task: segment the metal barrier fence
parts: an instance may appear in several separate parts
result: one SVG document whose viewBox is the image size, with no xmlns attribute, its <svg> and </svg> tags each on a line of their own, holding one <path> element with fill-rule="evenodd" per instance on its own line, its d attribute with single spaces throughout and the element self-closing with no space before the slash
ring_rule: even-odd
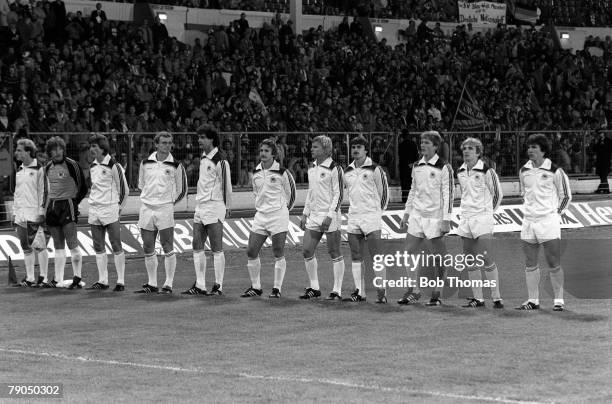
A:
<svg viewBox="0 0 612 404">
<path fill-rule="evenodd" d="M 448 132 L 442 134 L 447 145 L 443 153 L 456 171 L 462 162 L 460 144 L 468 136 L 479 138 L 483 142 L 486 159 L 497 171 L 501 177 L 516 176 L 520 167 L 527 159 L 525 141 L 531 133 L 544 133 L 549 137 L 552 147 L 550 158 L 569 174 L 585 175 L 594 173 L 595 155 L 592 151 L 597 134 L 591 131 L 513 132 Z M 350 139 L 358 134 L 342 132 L 236 133 L 222 132 L 220 146 L 230 164 L 232 175 L 232 182 L 236 188 L 250 187 L 250 174 L 258 163 L 258 145 L 264 138 L 275 137 L 278 145 L 280 163 L 292 172 L 298 184 L 307 184 L 307 167 L 311 159 L 310 140 L 315 136 L 322 134 L 331 137 L 334 147 L 333 158 L 345 168 L 350 162 Z M 413 141 L 417 147 L 420 133 L 367 132 L 362 134 L 370 141 L 369 154 L 387 173 L 391 185 L 399 185 L 401 173 L 400 167 L 411 163 L 410 156 L 404 155 L 406 149 L 402 143 Z M 139 162 L 154 151 L 154 133 L 121 133 L 113 132 L 107 134 L 111 144 L 111 155 L 124 166 L 130 187 L 137 188 Z M 88 177 L 91 160 L 88 143 L 89 133 L 31 133 L 27 135 L 39 146 L 38 159 L 42 162 L 47 161 L 44 144 L 50 136 L 63 136 L 67 145 L 67 155 L 78 161 Z M 201 151 L 195 133 L 183 132 L 174 134 L 173 156 L 182 162 L 187 171 L 189 185 L 193 187 L 197 183 Z M 13 158 L 16 139 L 13 134 L 0 134 L 0 201 L 11 194 L 10 180 L 16 168 Z"/>
</svg>

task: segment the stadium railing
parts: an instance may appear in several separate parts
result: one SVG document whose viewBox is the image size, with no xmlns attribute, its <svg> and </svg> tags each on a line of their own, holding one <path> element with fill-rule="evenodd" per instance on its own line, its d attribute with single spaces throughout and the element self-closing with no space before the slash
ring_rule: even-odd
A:
<svg viewBox="0 0 612 404">
<path fill-rule="evenodd" d="M 333 158 L 345 168 L 351 161 L 350 139 L 360 134 L 366 137 L 370 143 L 369 154 L 387 173 L 390 185 L 398 185 L 400 181 L 400 164 L 410 164 L 406 156 L 400 156 L 398 146 L 402 136 L 408 136 L 418 145 L 420 132 L 410 132 L 404 135 L 394 132 L 251 132 L 235 133 L 221 132 L 220 148 L 230 163 L 233 184 L 236 190 L 251 188 L 251 173 L 258 163 L 258 145 L 265 138 L 274 137 L 279 145 L 279 159 L 282 165 L 291 170 L 298 184 L 307 185 L 307 171 L 311 155 L 309 142 L 316 135 L 326 135 L 332 139 L 334 147 Z M 550 140 L 552 147 L 550 158 L 571 176 L 582 176 L 594 174 L 595 158 L 592 148 L 596 135 L 595 131 L 573 130 L 569 131 L 497 131 L 441 132 L 449 150 L 447 157 L 456 171 L 462 163 L 460 146 L 462 141 L 469 136 L 478 138 L 483 142 L 485 161 L 494 168 L 502 178 L 517 177 L 520 166 L 527 160 L 526 141 L 531 133 L 544 133 Z M 137 189 L 139 162 L 154 151 L 154 133 L 126 133 L 112 132 L 107 134 L 111 145 L 111 154 L 125 169 L 131 190 Z M 53 136 L 63 136 L 67 146 L 67 155 L 79 162 L 88 179 L 91 160 L 88 143 L 90 132 L 72 133 L 32 132 L 27 135 L 39 146 L 38 159 L 44 163 L 47 159 L 44 146 L 47 139 Z M 10 221 L 3 201 L 12 198 L 14 172 L 16 167 L 13 157 L 17 138 L 11 133 L 0 134 L 0 222 Z M 190 187 L 195 187 L 199 173 L 199 161 L 201 153 L 196 132 L 174 132 L 174 145 L 172 154 L 185 165 Z"/>
</svg>

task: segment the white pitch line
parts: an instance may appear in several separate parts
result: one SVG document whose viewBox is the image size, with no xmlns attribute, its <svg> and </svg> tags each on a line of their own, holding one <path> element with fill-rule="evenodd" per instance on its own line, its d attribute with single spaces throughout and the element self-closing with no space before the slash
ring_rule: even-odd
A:
<svg viewBox="0 0 612 404">
<path fill-rule="evenodd" d="M 375 384 L 364 384 L 348 381 L 328 379 L 318 379 L 295 376 L 286 376 L 260 375 L 242 372 L 236 373 L 212 371 L 199 368 L 187 368 L 175 366 L 161 365 L 91 358 L 80 356 L 70 356 L 60 353 L 38 352 L 0 347 L 0 351 L 9 354 L 18 354 L 30 356 L 35 356 L 59 359 L 69 361 L 141 368 L 188 373 L 215 375 L 238 378 L 262 380 L 277 382 L 288 382 L 310 384 L 319 384 L 375 391 L 419 395 L 462 400 L 475 400 L 498 403 L 511 404 L 540 404 L 544 402 L 517 400 L 500 397 L 447 393 L 439 391 L 420 390 L 397 387 L 388 387 Z"/>
</svg>

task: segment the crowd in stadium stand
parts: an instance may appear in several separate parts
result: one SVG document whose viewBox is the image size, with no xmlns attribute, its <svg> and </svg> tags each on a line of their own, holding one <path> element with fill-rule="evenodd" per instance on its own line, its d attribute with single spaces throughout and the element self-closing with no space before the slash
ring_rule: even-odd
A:
<svg viewBox="0 0 612 404">
<path fill-rule="evenodd" d="M 117 160 L 127 165 L 128 138 L 119 133 L 159 131 L 188 132 L 209 121 L 225 132 L 328 132 L 380 131 L 373 139 L 372 152 L 394 180 L 397 176 L 395 156 L 388 150 L 394 138 L 384 132 L 457 129 L 452 124 L 464 84 L 490 121 L 483 129 L 498 131 L 576 129 L 575 135 L 562 137 L 555 146 L 558 161 L 569 173 L 589 171 L 594 163 L 589 159 L 590 136 L 583 143 L 583 132 L 605 126 L 612 118 L 612 89 L 605 84 L 612 81 L 612 40 L 591 37 L 588 47 L 600 49 L 601 57 L 586 50 L 572 53 L 557 48 L 547 31 L 501 27 L 482 34 L 460 25 L 449 37 L 437 26 L 411 24 L 405 32 L 405 42 L 391 49 L 385 42 L 375 43 L 365 34 L 357 18 L 346 18 L 338 28 L 325 32 L 321 27 L 296 36 L 291 21 L 282 19 L 279 13 L 259 30 L 251 29 L 244 15 L 229 26 L 212 27 L 191 47 L 169 37 L 166 27 L 158 21 L 141 25 L 107 20 L 101 5 L 90 15 L 67 13 L 63 1 L 45 2 L 30 7 L 13 5 L 0 35 L 0 132 L 112 132 Z M 493 136 L 483 140 L 501 175 L 515 175 L 519 163 L 516 159 L 517 136 Z M 284 163 L 292 169 L 298 182 L 306 181 L 309 136 L 279 136 Z M 255 138 L 243 138 L 238 149 L 233 137 L 223 144 L 231 163 L 241 161 L 241 168 L 233 173 L 234 184 L 249 185 L 249 170 L 255 165 Z M 197 140 L 183 135 L 175 141 L 193 181 L 197 175 Z M 69 152 L 87 167 L 87 134 L 69 137 Z M 137 135 L 132 146 L 134 161 L 138 161 L 153 149 L 150 137 Z M 339 137 L 335 137 L 338 148 L 334 157 L 344 164 L 349 163 Z M 450 153 L 459 162 L 458 142 Z M 42 144 L 44 135 L 35 140 Z"/>
<path fill-rule="evenodd" d="M 372 18 L 417 19 L 425 19 L 432 21 L 455 22 L 458 17 L 457 0 L 302 0 L 302 14 L 319 15 L 358 15 Z M 512 0 L 511 3 L 519 6 L 540 10 L 540 23 L 552 22 L 557 25 L 566 26 L 612 26 L 612 0 Z M 176 5 L 199 8 L 243 10 L 290 13 L 290 0 L 159 0 L 155 3 Z M 488 0 L 499 3 L 506 3 L 508 0 Z"/>
</svg>

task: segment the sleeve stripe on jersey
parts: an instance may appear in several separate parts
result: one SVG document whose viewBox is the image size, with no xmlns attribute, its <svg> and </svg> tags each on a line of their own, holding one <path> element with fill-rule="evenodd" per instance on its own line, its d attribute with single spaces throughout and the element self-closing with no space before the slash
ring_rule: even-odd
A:
<svg viewBox="0 0 612 404">
<path fill-rule="evenodd" d="M 448 209 L 448 213 L 452 213 L 453 203 L 453 177 L 452 172 L 450 166 L 447 165 L 447 169 L 449 177 L 449 194 Z"/>
<path fill-rule="evenodd" d="M 562 170 L 560 170 L 562 175 L 561 180 L 563 187 L 564 197 L 560 205 L 559 209 L 559 213 L 566 209 L 567 206 L 569 201 L 569 195 L 567 182 L 567 178 Z"/>
<path fill-rule="evenodd" d="M 289 202 L 288 203 L 288 209 L 292 208 L 294 204 L 296 195 L 296 186 L 293 178 L 291 174 L 287 171 L 285 171 L 287 174 L 289 184 L 291 193 Z"/>
<path fill-rule="evenodd" d="M 222 176 L 221 183 L 223 199 L 224 204 L 227 205 L 226 188 L 226 179 L 227 181 L 226 175 L 227 177 L 226 170 L 226 163 L 223 159 L 220 163 L 221 165 Z"/>
<path fill-rule="evenodd" d="M 125 199 L 126 195 L 125 183 L 125 179 L 123 171 L 121 168 L 120 169 L 116 163 L 114 166 L 118 173 L 119 183 L 119 205 L 122 205 Z"/>
<path fill-rule="evenodd" d="M 43 180 L 44 188 L 43 195 L 42 208 L 45 208 L 47 202 L 49 190 L 48 189 L 47 176 L 48 172 L 46 167 L 45 166 L 43 173 Z"/>
<path fill-rule="evenodd" d="M 381 209 L 383 209 L 384 210 L 387 204 L 388 192 L 388 186 L 384 172 L 381 168 L 380 173 L 383 190 L 381 200 Z"/>
<path fill-rule="evenodd" d="M 337 166 L 338 178 L 339 192 L 339 196 L 338 200 L 337 205 L 334 210 L 334 211 L 338 212 L 340 210 L 341 204 L 343 200 L 344 187 L 343 184 L 343 177 L 342 172 L 340 166 Z"/>
<path fill-rule="evenodd" d="M 490 171 L 493 182 L 493 186 L 494 192 L 492 204 L 493 204 L 494 210 L 497 205 L 499 200 L 499 189 L 500 185 L 496 174 L 491 168 Z"/>
<path fill-rule="evenodd" d="M 181 174 L 182 181 L 181 179 L 182 184 L 182 188 L 180 193 L 178 197 L 175 202 L 175 204 L 179 202 L 179 201 L 183 199 L 187 191 L 187 180 L 186 173 L 182 165 L 180 166 Z"/>
</svg>

